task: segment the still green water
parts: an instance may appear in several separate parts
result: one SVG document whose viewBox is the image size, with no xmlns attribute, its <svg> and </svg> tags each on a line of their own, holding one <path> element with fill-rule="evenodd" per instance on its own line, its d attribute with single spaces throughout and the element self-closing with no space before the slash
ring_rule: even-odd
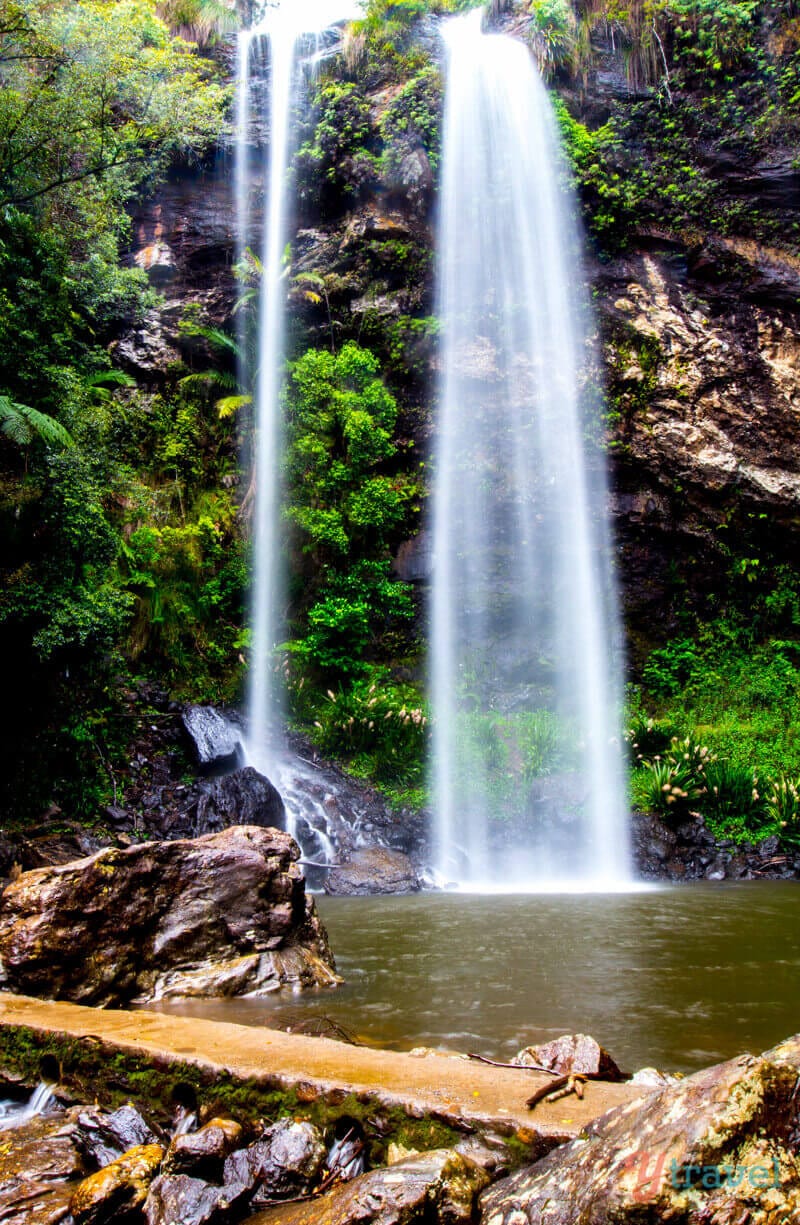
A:
<svg viewBox="0 0 800 1225">
<path fill-rule="evenodd" d="M 366 1043 L 405 1049 L 418 1045 L 446 1046 L 506 1060 L 523 1046 L 569 1032 L 589 1032 L 607 1047 L 625 1071 L 647 1065 L 689 1071 L 745 1051 L 757 1052 L 800 1029 L 800 885 L 781 882 L 746 882 L 672 887 L 620 895 L 479 896 L 456 894 L 431 894 L 394 898 L 316 899 L 346 985 L 338 990 L 263 1000 L 194 1001 L 161 1006 L 166 1010 L 247 1024 L 288 1026 L 310 1016 L 330 1017 Z"/>
</svg>

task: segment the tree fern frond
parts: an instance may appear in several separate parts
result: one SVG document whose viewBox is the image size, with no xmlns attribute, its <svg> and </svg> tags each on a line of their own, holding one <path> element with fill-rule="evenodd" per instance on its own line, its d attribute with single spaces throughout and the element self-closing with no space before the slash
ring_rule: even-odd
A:
<svg viewBox="0 0 800 1225">
<path fill-rule="evenodd" d="M 212 346 L 229 351 L 238 356 L 240 351 L 237 340 L 221 329 L 202 325 L 191 321 L 182 321 L 179 328 L 182 335 L 196 337 L 206 340 Z"/>
<path fill-rule="evenodd" d="M 119 370 L 108 370 L 95 373 L 85 378 L 84 383 L 87 388 L 106 387 L 136 387 L 136 381 L 129 373 Z"/>
<path fill-rule="evenodd" d="M 233 416 L 239 409 L 253 403 L 253 399 L 252 395 L 246 394 L 241 394 L 221 398 L 217 401 L 215 406 L 217 409 L 220 419 L 224 419 Z"/>
<path fill-rule="evenodd" d="M 53 417 L 38 410 L 11 400 L 8 396 L 0 395 L 0 430 L 15 444 L 22 447 L 30 445 L 37 436 L 47 445 L 67 447 L 72 447 L 74 442 L 68 430 Z"/>
<path fill-rule="evenodd" d="M 22 411 L 23 406 L 16 404 L 5 396 L 0 396 L 0 430 L 11 441 L 21 447 L 29 445 L 34 436 L 34 431 Z"/>
<path fill-rule="evenodd" d="M 237 380 L 231 372 L 212 370 L 207 370 L 186 375 L 179 380 L 179 385 L 183 387 L 199 387 L 208 388 L 213 386 L 232 389 L 237 387 Z"/>
</svg>

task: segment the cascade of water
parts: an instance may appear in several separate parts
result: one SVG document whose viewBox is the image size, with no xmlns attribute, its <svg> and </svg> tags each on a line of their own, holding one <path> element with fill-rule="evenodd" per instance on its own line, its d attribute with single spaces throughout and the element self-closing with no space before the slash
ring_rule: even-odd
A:
<svg viewBox="0 0 800 1225">
<path fill-rule="evenodd" d="M 54 1098 L 54 1087 L 51 1083 L 42 1081 L 36 1088 L 27 1102 L 0 1102 L 0 1130 L 6 1130 L 27 1122 L 45 1112 Z"/>
<path fill-rule="evenodd" d="M 618 651 L 615 603 L 605 516 L 607 495 L 602 454 L 580 384 L 588 350 L 576 229 L 547 93 L 523 43 L 483 31 L 480 9 L 445 23 L 447 59 L 442 194 L 439 227 L 439 311 L 443 330 L 433 523 L 434 572 L 431 611 L 431 696 L 435 723 L 433 774 L 436 866 L 445 878 L 466 884 L 517 887 L 619 887 L 628 877 L 627 828 L 618 723 Z"/>
<path fill-rule="evenodd" d="M 304 63 L 314 64 L 319 58 L 321 37 L 332 25 L 359 15 L 360 7 L 354 0 L 284 0 L 266 5 L 263 15 L 251 30 L 241 33 L 239 44 L 235 190 L 240 249 L 246 245 L 251 218 L 249 191 L 251 132 L 258 95 L 253 96 L 251 64 L 254 47 L 269 46 L 270 82 L 268 107 L 269 150 L 264 173 L 265 209 L 260 257 L 262 262 L 257 355 L 254 464 L 256 493 L 253 526 L 252 640 L 248 700 L 248 758 L 262 772 L 272 774 L 281 752 L 282 704 L 280 686 L 274 675 L 273 652 L 282 635 L 281 611 L 284 601 L 284 581 L 281 559 L 280 482 L 281 421 L 279 400 L 284 367 L 285 297 L 283 255 L 288 236 L 288 204 L 286 186 L 292 149 L 292 116 Z"/>
</svg>

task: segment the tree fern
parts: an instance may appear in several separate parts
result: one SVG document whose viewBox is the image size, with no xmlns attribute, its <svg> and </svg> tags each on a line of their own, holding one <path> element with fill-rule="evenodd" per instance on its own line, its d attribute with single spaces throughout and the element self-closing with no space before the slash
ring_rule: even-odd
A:
<svg viewBox="0 0 800 1225">
<path fill-rule="evenodd" d="M 186 336 L 197 337 L 205 340 L 213 347 L 226 350 L 239 357 L 240 353 L 240 347 L 236 339 L 221 329 L 202 325 L 191 321 L 182 321 L 179 328 L 181 334 Z"/>
<path fill-rule="evenodd" d="M 12 400 L 8 396 L 0 395 L 0 431 L 14 444 L 21 447 L 28 447 L 37 437 L 48 446 L 72 447 L 74 443 L 70 434 L 63 425 L 51 416 L 40 411 Z"/>
</svg>

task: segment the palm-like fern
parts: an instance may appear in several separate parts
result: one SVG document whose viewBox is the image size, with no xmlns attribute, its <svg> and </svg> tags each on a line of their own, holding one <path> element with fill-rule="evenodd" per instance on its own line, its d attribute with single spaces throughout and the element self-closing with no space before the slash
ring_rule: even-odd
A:
<svg viewBox="0 0 800 1225">
<path fill-rule="evenodd" d="M 199 386 L 205 388 L 215 387 L 232 393 L 219 398 L 215 403 L 220 418 L 225 418 L 233 415 L 241 408 L 253 402 L 250 394 L 238 392 L 238 380 L 232 372 L 213 369 L 192 373 L 183 377 L 180 382 L 183 387 Z M 192 321 L 183 321 L 179 327 L 182 334 L 204 339 L 211 347 L 224 350 L 241 359 L 241 348 L 236 339 L 221 329 L 205 326 Z"/>
<path fill-rule="evenodd" d="M 25 448 L 29 446 L 38 438 L 48 446 L 70 447 L 74 445 L 71 435 L 63 425 L 50 415 L 15 401 L 5 395 L 0 395 L 0 430 L 11 442 L 20 447 Z"/>
</svg>

